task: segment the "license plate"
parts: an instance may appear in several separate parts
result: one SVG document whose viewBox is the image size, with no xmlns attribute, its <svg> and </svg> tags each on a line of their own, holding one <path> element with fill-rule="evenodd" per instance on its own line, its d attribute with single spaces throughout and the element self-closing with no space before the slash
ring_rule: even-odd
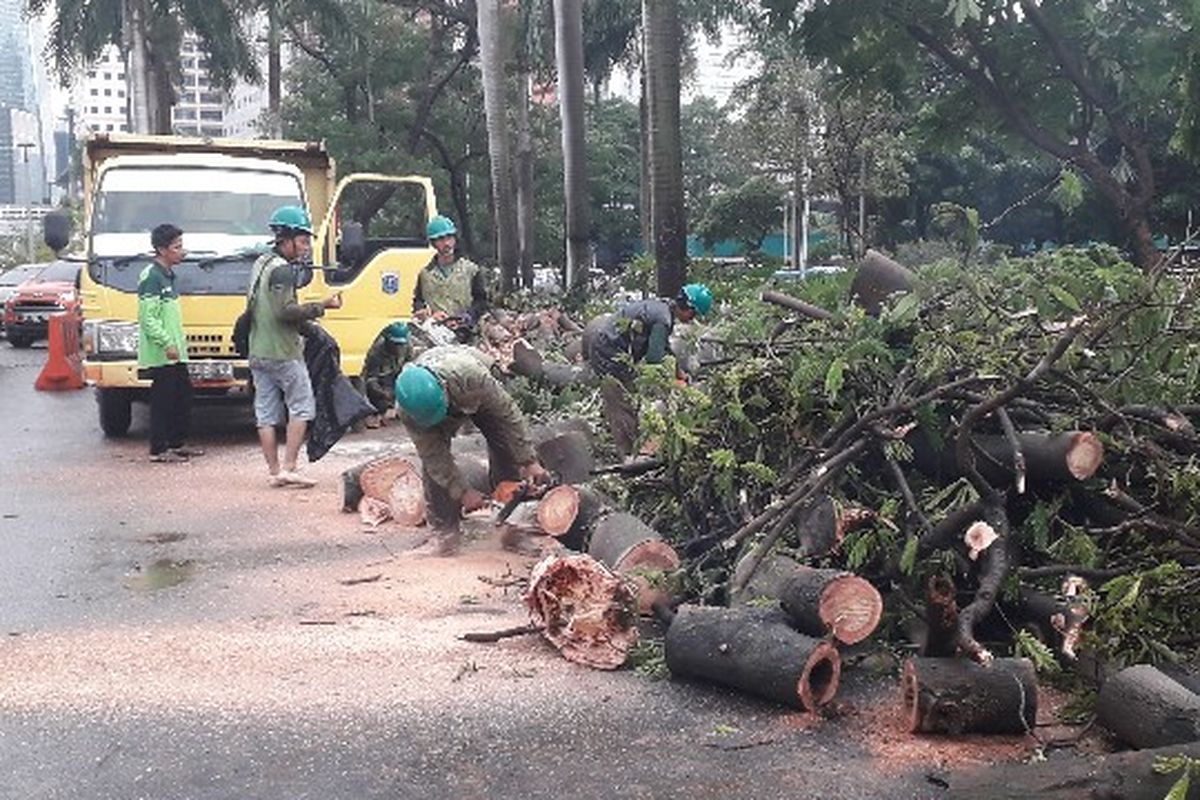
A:
<svg viewBox="0 0 1200 800">
<path fill-rule="evenodd" d="M 231 381 L 233 377 L 233 364 L 221 362 L 188 362 L 188 368 L 189 376 L 192 381 L 202 382 L 215 381 Z"/>
</svg>

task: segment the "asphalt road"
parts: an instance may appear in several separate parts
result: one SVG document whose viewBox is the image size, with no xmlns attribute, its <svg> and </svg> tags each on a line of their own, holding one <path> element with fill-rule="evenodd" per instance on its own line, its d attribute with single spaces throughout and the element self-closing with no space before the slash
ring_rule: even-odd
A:
<svg viewBox="0 0 1200 800">
<path fill-rule="evenodd" d="M 107 441 L 99 432 L 91 390 L 45 395 L 31 388 L 46 351 L 17 351 L 0 342 L 0 660 L 0 798 L 626 798 L 920 798 L 945 796 L 925 775 L 938 767 L 920 754 L 906 758 L 880 756 L 867 714 L 819 721 L 706 686 L 646 679 L 630 671 L 602 673 L 569 664 L 536 637 L 483 646 L 458 642 L 461 631 L 505 627 L 525 621 L 515 592 L 479 581 L 529 566 L 481 537 L 459 558 L 439 559 L 417 549 L 421 535 L 407 530 L 366 533 L 354 516 L 337 513 L 337 474 L 370 452 L 404 445 L 396 429 L 350 438 L 308 471 L 322 481 L 314 491 L 268 489 L 246 408 L 199 408 L 193 441 L 210 452 L 190 465 L 159 465 L 146 461 L 145 409 L 137 409 L 130 439 Z M 890 684 L 849 674 L 844 694 L 849 709 L 890 699 Z"/>
</svg>

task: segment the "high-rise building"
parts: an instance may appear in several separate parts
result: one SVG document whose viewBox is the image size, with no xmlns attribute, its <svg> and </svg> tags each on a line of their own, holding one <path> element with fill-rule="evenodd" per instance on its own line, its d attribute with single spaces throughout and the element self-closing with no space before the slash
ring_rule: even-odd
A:
<svg viewBox="0 0 1200 800">
<path fill-rule="evenodd" d="M 77 130 L 84 133 L 129 131 L 129 103 L 125 60 L 120 50 L 115 45 L 107 45 L 96 61 L 88 65 L 75 87 L 73 103 L 77 113 Z"/>
<path fill-rule="evenodd" d="M 25 143 L 20 137 L 25 135 L 25 118 L 18 115 L 27 113 L 31 105 L 32 86 L 30 82 L 29 43 L 22 14 L 24 5 L 23 0 L 0 0 L 0 204 L 12 204 L 17 202 L 18 182 L 25 179 L 19 172 L 24 172 L 22 150 L 17 146 Z M 27 182 L 23 195 L 28 196 Z"/>
<path fill-rule="evenodd" d="M 266 47 L 258 49 L 259 70 L 263 80 L 255 84 L 238 80 L 227 94 L 225 113 L 225 135 L 234 138 L 250 139 L 267 137 L 270 133 L 271 121 L 267 115 L 269 108 L 269 92 L 267 83 L 268 69 L 268 58 Z M 247 38 L 253 42 L 266 42 L 268 37 L 268 26 L 266 14 L 260 12 L 247 22 Z M 281 70 L 285 73 L 294 60 L 294 49 L 285 42 L 280 49 Z"/>
<path fill-rule="evenodd" d="M 196 35 L 189 32 L 184 35 L 180 53 L 181 81 L 176 87 L 176 103 L 172 109 L 172 128 L 176 134 L 210 137 L 220 137 L 225 135 L 225 94 L 211 85 L 208 69 L 209 56 L 200 49 Z"/>
</svg>

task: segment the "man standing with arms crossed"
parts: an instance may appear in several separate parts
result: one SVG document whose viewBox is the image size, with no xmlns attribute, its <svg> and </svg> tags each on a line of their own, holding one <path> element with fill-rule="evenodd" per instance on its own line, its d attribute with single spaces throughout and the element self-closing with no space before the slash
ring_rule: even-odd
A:
<svg viewBox="0 0 1200 800">
<path fill-rule="evenodd" d="M 273 249 L 259 258 L 251 271 L 249 299 L 252 308 L 249 344 L 249 363 L 255 387 L 255 414 L 260 443 L 273 486 L 312 487 L 315 481 L 297 472 L 297 458 L 309 424 L 316 414 L 315 398 L 303 354 L 304 346 L 300 331 L 301 324 L 322 316 L 326 309 L 339 309 L 343 303 L 339 292 L 321 302 L 299 304 L 296 293 L 299 266 L 311 252 L 312 225 L 307 211 L 297 206 L 282 206 L 273 213 L 269 222 L 275 240 Z M 286 438 L 283 462 L 279 462 L 276 426 L 286 424 Z"/>
<path fill-rule="evenodd" d="M 150 460 L 159 463 L 186 463 L 190 457 L 203 455 L 203 450 L 187 447 L 184 443 L 189 431 L 192 400 L 192 388 L 187 367 L 187 346 L 175 283 L 175 268 L 185 257 L 181 228 L 165 222 L 155 227 L 150 236 L 156 258 L 140 274 L 138 289 L 138 366 L 150 373 Z"/>
</svg>

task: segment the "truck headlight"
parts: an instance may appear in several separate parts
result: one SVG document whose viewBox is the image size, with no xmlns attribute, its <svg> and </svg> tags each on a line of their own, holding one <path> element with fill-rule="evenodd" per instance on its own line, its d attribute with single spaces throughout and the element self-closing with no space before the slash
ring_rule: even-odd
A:
<svg viewBox="0 0 1200 800">
<path fill-rule="evenodd" d="M 136 322 L 118 322 L 84 321 L 84 338 L 86 352 L 98 355 L 136 355 L 138 347 L 138 326 Z"/>
</svg>

